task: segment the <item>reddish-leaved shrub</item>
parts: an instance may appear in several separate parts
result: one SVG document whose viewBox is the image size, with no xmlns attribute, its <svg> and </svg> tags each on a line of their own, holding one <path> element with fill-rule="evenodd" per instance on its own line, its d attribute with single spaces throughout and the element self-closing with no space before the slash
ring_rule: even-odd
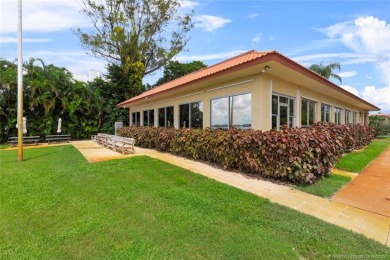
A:
<svg viewBox="0 0 390 260">
<path fill-rule="evenodd" d="M 341 125 L 319 122 L 310 127 L 304 128 L 284 128 L 280 131 L 241 130 L 232 128 L 227 130 L 221 129 L 184 129 L 148 127 L 126 127 L 119 130 L 118 135 L 135 138 L 138 147 L 151 148 L 189 158 L 212 162 L 220 165 L 225 169 L 237 169 L 243 172 L 291 182 L 312 183 L 318 178 L 328 174 L 333 166 L 343 153 L 358 149 L 370 143 L 376 132 L 370 127 L 359 125 Z"/>
</svg>

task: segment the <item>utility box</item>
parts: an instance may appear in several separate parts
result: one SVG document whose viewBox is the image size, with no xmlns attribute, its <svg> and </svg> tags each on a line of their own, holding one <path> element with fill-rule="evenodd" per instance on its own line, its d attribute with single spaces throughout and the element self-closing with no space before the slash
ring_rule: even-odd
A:
<svg viewBox="0 0 390 260">
<path fill-rule="evenodd" d="M 123 122 L 115 122 L 115 135 L 117 135 L 117 130 L 121 128 L 123 128 Z"/>
</svg>

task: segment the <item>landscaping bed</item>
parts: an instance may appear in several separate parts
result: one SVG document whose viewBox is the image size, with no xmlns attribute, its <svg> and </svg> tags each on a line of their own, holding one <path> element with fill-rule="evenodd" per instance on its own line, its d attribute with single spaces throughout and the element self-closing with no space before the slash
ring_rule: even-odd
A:
<svg viewBox="0 0 390 260">
<path fill-rule="evenodd" d="M 311 183 L 329 174 L 331 169 L 343 153 L 366 146 L 375 136 L 374 130 L 368 127 L 360 125 L 337 125 L 329 123 L 317 123 L 311 127 L 305 128 L 285 128 L 280 131 L 263 131 L 230 129 L 226 130 L 218 129 L 182 129 L 147 127 L 128 127 L 118 130 L 119 135 L 134 138 L 138 146 L 175 154 L 192 159 L 198 159 L 215 163 L 226 169 L 236 169 L 242 172 L 285 181 L 301 183 Z"/>
</svg>

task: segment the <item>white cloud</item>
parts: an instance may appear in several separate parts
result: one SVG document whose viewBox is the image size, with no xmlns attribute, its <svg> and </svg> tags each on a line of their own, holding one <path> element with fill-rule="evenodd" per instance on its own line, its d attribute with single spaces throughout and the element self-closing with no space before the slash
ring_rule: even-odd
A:
<svg viewBox="0 0 390 260">
<path fill-rule="evenodd" d="M 253 19 L 259 16 L 259 14 L 258 13 L 254 13 L 250 15 L 249 14 L 248 18 Z"/>
<path fill-rule="evenodd" d="M 41 38 L 23 38 L 23 43 L 36 43 L 51 42 L 52 40 L 53 39 Z M 16 37 L 1 37 L 0 35 L 0 43 L 16 43 L 18 42 L 18 38 Z"/>
<path fill-rule="evenodd" d="M 22 14 L 23 20 L 22 24 L 24 33 L 25 31 L 43 32 L 58 31 L 78 27 L 85 27 L 91 25 L 87 17 L 80 13 L 81 5 L 79 1 L 47 0 L 25 0 L 22 4 Z M 18 20 L 18 8 L 17 1 L 7 1 L 2 0 L 0 3 L 0 26 L 2 34 L 9 33 L 13 33 L 17 32 Z"/>
<path fill-rule="evenodd" d="M 231 51 L 219 53 L 212 54 L 196 55 L 181 55 L 174 58 L 176 60 L 180 62 L 190 62 L 196 60 L 204 61 L 215 60 L 221 60 L 231 58 L 235 56 L 239 55 L 247 51 L 248 50 L 234 50 L 236 51 Z"/>
<path fill-rule="evenodd" d="M 340 85 L 340 87 L 349 92 L 355 95 L 360 97 L 360 94 L 358 90 L 354 87 L 347 85 Z"/>
<path fill-rule="evenodd" d="M 250 40 L 254 43 L 259 43 L 260 42 L 262 38 L 262 34 L 259 34 L 257 35 Z"/>
<path fill-rule="evenodd" d="M 338 73 L 336 74 L 338 75 L 342 78 L 352 77 L 357 75 L 357 73 L 354 69 L 354 71 L 346 71 Z"/>
<path fill-rule="evenodd" d="M 31 57 L 42 57 L 44 62 L 47 64 L 54 64 L 55 66 L 67 68 L 69 71 L 75 74 L 87 74 L 91 70 L 100 70 L 103 74 L 106 70 L 106 62 L 86 54 L 84 51 L 60 51 L 41 51 L 25 52 L 22 59 L 27 60 Z"/>
<path fill-rule="evenodd" d="M 390 25 L 385 21 L 372 16 L 360 17 L 352 21 L 341 22 L 322 29 L 321 31 L 325 33 L 328 38 L 328 40 L 340 42 L 359 55 L 371 56 L 367 59 L 356 60 L 352 59 L 347 64 L 352 64 L 358 62 L 374 62 L 381 73 L 383 79 L 386 83 L 386 85 L 390 85 Z"/>
<path fill-rule="evenodd" d="M 364 90 L 362 92 L 358 92 L 360 91 L 354 87 L 347 85 L 340 85 L 340 87 L 353 94 L 371 103 L 380 108 L 383 112 L 390 113 L 390 86 L 381 88 L 378 88 L 374 86 L 365 86 Z"/>
<path fill-rule="evenodd" d="M 276 40 L 276 36 L 272 35 L 271 34 L 268 38 L 269 41 L 275 41 Z"/>
<path fill-rule="evenodd" d="M 375 62 L 379 61 L 377 55 L 371 54 L 360 53 L 356 53 L 352 52 L 353 53 L 320 53 L 305 55 L 294 57 L 292 59 L 298 62 L 305 66 L 308 66 L 314 63 L 325 62 L 325 64 L 328 60 L 330 62 L 334 62 L 335 59 L 339 60 L 342 65 L 354 64 L 358 64 L 368 62 Z"/>
<path fill-rule="evenodd" d="M 386 52 L 390 51 L 390 25 L 386 23 L 386 21 L 370 16 L 368 17 L 359 17 L 353 21 L 349 21 L 335 24 L 326 28 L 323 30 L 330 39 L 335 39 L 340 41 L 353 50 L 357 52 L 373 53 L 377 53 Z"/>
<path fill-rule="evenodd" d="M 191 1 L 187 0 L 182 0 L 181 2 L 180 0 L 181 7 L 184 8 L 190 8 L 198 5 L 198 3 L 196 2 Z"/>
<path fill-rule="evenodd" d="M 194 16 L 195 26 L 195 27 L 203 29 L 205 31 L 211 32 L 215 30 L 223 27 L 227 24 L 231 22 L 231 20 L 229 19 L 224 18 L 216 16 L 204 15 Z"/>
<path fill-rule="evenodd" d="M 382 88 L 378 88 L 374 86 L 366 86 L 362 94 L 362 98 L 368 101 L 369 102 L 374 104 L 379 107 L 383 111 L 390 113 L 390 86 L 389 86 Z"/>
</svg>

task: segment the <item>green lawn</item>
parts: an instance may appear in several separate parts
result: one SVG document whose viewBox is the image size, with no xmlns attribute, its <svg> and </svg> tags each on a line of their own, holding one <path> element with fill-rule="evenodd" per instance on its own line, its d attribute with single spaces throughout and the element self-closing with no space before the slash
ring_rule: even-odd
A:
<svg viewBox="0 0 390 260">
<path fill-rule="evenodd" d="M 351 179 L 350 177 L 333 174 L 332 175 L 318 180 L 316 183 L 312 184 L 299 184 L 295 185 L 295 188 L 299 189 L 299 190 L 319 196 L 329 198 L 334 194 L 342 187 L 350 181 Z"/>
<path fill-rule="evenodd" d="M 385 137 L 387 138 L 377 139 L 373 140 L 367 147 L 359 151 L 355 151 L 347 154 L 340 159 L 335 166 L 335 167 L 346 171 L 358 173 L 360 172 L 373 160 L 382 152 L 387 149 L 390 145 L 389 138 Z"/>
<path fill-rule="evenodd" d="M 71 258 L 84 259 L 96 258 L 105 259 L 328 259 L 328 255 L 390 255 L 390 249 L 363 236 L 278 205 L 267 200 L 149 157 L 139 157 L 89 164 L 73 146 L 58 146 L 54 147 L 24 150 L 24 162 L 17 162 L 17 151 L 0 150 L 0 259 L 66 259 Z"/>
<path fill-rule="evenodd" d="M 0 149 L 5 149 L 9 147 L 11 145 L 7 144 L 0 144 Z"/>
</svg>

